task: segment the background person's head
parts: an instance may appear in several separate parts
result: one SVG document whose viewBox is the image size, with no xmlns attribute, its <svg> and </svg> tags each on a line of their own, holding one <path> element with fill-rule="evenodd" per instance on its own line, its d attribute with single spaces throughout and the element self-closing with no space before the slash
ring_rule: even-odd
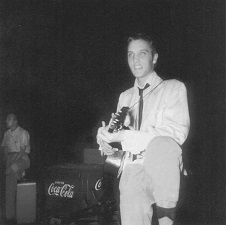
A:
<svg viewBox="0 0 226 225">
<path fill-rule="evenodd" d="M 11 113 L 7 116 L 6 122 L 7 126 L 7 127 L 13 130 L 15 130 L 16 129 L 18 125 L 17 116 L 15 114 Z"/>
</svg>

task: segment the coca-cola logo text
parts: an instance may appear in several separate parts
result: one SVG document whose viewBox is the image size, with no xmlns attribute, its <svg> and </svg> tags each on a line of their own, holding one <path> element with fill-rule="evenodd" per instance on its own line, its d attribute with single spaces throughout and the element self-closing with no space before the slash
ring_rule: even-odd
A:
<svg viewBox="0 0 226 225">
<path fill-rule="evenodd" d="M 99 191 L 100 189 L 101 191 L 102 185 L 102 178 L 98 180 L 95 185 L 95 190 Z"/>
<path fill-rule="evenodd" d="M 51 183 L 48 189 L 48 193 L 51 197 L 53 195 L 58 196 L 64 198 L 73 198 L 74 194 L 73 187 L 74 189 L 74 185 L 66 184 L 64 182 L 60 182 L 58 181 L 54 183 Z"/>
</svg>

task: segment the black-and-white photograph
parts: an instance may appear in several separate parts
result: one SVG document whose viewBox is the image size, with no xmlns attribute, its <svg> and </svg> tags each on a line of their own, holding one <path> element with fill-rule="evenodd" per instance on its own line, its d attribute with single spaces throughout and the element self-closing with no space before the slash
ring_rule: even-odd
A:
<svg viewBox="0 0 226 225">
<path fill-rule="evenodd" d="M 9 0 L 1 0 L 0 6 L 0 225 L 222 225 L 226 223 L 226 136 L 225 15 L 225 0 Z"/>
</svg>

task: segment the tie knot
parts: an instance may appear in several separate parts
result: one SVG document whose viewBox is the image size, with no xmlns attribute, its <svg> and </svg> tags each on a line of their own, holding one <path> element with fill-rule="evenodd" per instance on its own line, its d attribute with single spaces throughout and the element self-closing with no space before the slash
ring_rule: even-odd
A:
<svg viewBox="0 0 226 225">
<path fill-rule="evenodd" d="M 139 96 L 142 96 L 143 95 L 143 91 L 150 86 L 148 83 L 147 83 L 144 88 L 138 88 L 139 90 Z"/>
</svg>

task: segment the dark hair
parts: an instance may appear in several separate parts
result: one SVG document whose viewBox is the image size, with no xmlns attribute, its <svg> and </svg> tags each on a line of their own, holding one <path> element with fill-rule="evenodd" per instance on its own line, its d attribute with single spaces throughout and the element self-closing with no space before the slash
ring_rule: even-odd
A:
<svg viewBox="0 0 226 225">
<path fill-rule="evenodd" d="M 132 41 L 139 40 L 143 40 L 147 42 L 152 51 L 152 53 L 153 57 L 156 53 L 157 54 L 156 46 L 152 38 L 148 35 L 140 33 L 136 33 L 138 34 L 131 35 L 127 40 L 127 44 L 129 44 L 126 46 L 130 46 L 129 45 Z"/>
</svg>

